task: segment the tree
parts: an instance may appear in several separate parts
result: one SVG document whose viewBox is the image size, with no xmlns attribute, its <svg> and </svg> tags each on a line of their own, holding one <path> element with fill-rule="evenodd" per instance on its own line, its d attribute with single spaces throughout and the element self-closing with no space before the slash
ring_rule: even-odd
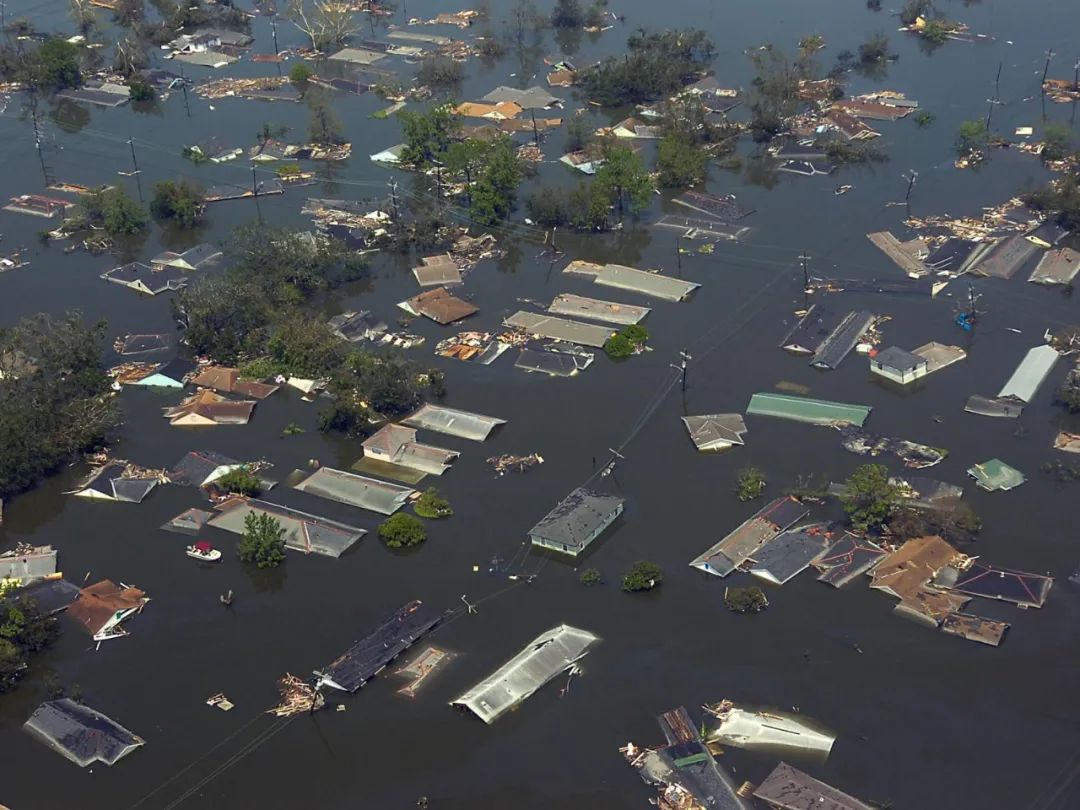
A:
<svg viewBox="0 0 1080 810">
<path fill-rule="evenodd" d="M 683 134 L 671 133 L 664 136 L 659 143 L 657 165 L 660 186 L 672 188 L 682 188 L 695 185 L 704 181 L 706 177 L 709 155 L 695 141 Z"/>
<path fill-rule="evenodd" d="M 290 0 L 285 15 L 294 26 L 309 38 L 313 50 L 319 52 L 329 46 L 342 44 L 351 36 L 359 32 L 360 27 L 353 17 L 349 4 L 337 2 L 333 0 Z"/>
<path fill-rule="evenodd" d="M 322 93 L 308 95 L 308 104 L 310 115 L 308 133 L 308 137 L 311 143 L 318 145 L 336 145 L 344 142 L 344 130 L 341 122 Z"/>
<path fill-rule="evenodd" d="M 78 313 L 70 313 L 58 319 L 44 314 L 23 321 L 13 328 L 0 328 L 0 498 L 7 498 L 36 484 L 42 476 L 52 473 L 82 452 L 100 448 L 120 420 L 115 400 L 111 394 L 109 378 L 103 373 L 102 354 L 106 324 L 85 325 Z"/>
<path fill-rule="evenodd" d="M 761 497 L 766 485 L 765 475 L 759 469 L 752 467 L 747 467 L 739 470 L 737 474 L 736 494 L 739 501 L 746 502 Z"/>
<path fill-rule="evenodd" d="M 133 79 L 129 81 L 129 94 L 130 98 L 133 102 L 144 101 L 154 101 L 157 96 L 155 88 L 150 84 L 140 79 Z"/>
<path fill-rule="evenodd" d="M 454 141 L 447 148 L 442 162 L 448 174 L 454 176 L 464 176 L 466 189 L 471 205 L 472 187 L 475 178 L 479 176 L 486 161 L 490 148 L 487 142 L 469 138 L 464 140 Z"/>
<path fill-rule="evenodd" d="M 755 71 L 749 102 L 751 113 L 750 129 L 754 140 L 758 142 L 767 142 L 784 129 L 787 121 L 797 110 L 799 102 L 798 94 L 800 77 L 798 72 L 782 51 L 770 44 L 751 51 L 749 56 Z"/>
<path fill-rule="evenodd" d="M 580 28 L 584 26 L 586 17 L 585 12 L 579 0 L 556 0 L 550 19 L 553 28 Z"/>
<path fill-rule="evenodd" d="M 579 114 L 574 114 L 567 123 L 566 139 L 564 143 L 565 152 L 574 152 L 586 149 L 595 141 L 595 136 L 587 116 Z"/>
<path fill-rule="evenodd" d="M 715 46 L 706 33 L 700 30 L 673 30 L 653 34 L 640 29 L 628 38 L 628 51 L 623 58 L 609 57 L 597 65 L 579 72 L 576 80 L 589 98 L 605 106 L 617 106 L 651 102 L 669 95 L 699 77 L 712 61 L 715 54 Z"/>
<path fill-rule="evenodd" d="M 434 90 L 445 91 L 460 85 L 464 78 L 464 68 L 462 64 L 448 57 L 436 55 L 424 58 L 417 74 L 417 82 Z"/>
<path fill-rule="evenodd" d="M 601 583 L 602 579 L 600 572 L 594 568 L 587 568 L 582 571 L 579 577 L 580 583 L 586 587 L 590 587 Z"/>
<path fill-rule="evenodd" d="M 403 110 L 397 114 L 403 128 L 404 148 L 401 157 L 402 164 L 422 171 L 443 160 L 449 147 L 460 129 L 460 118 L 454 114 L 450 103 L 433 107 L 426 111 Z"/>
<path fill-rule="evenodd" d="M 915 23 L 917 18 L 933 11 L 933 4 L 932 0 L 906 0 L 906 1 L 900 12 L 900 21 L 905 25 L 909 26 Z"/>
<path fill-rule="evenodd" d="M 1080 370 L 1074 368 L 1069 371 L 1057 392 L 1057 401 L 1063 405 L 1069 413 L 1075 413 L 1080 412 Z"/>
<path fill-rule="evenodd" d="M 436 519 L 453 516 L 453 510 L 448 502 L 435 487 L 430 487 L 424 491 L 415 503 L 415 511 L 421 518 Z"/>
<path fill-rule="evenodd" d="M 1071 230 L 1080 229 L 1080 175 L 1072 173 L 1053 181 L 1046 186 L 1023 196 L 1024 201 L 1037 210 L 1051 214 L 1060 225 Z"/>
<path fill-rule="evenodd" d="M 92 31 L 97 25 L 97 20 L 95 10 L 88 0 L 71 0 L 71 16 L 79 33 L 87 40 L 89 39 Z"/>
<path fill-rule="evenodd" d="M 423 523 L 415 516 L 404 512 L 400 512 L 393 515 L 380 524 L 377 532 L 388 548 L 405 548 L 418 545 L 426 540 L 427 536 Z"/>
<path fill-rule="evenodd" d="M 259 569 L 276 567 L 285 561 L 285 530 L 276 518 L 267 513 L 249 512 L 245 519 L 243 533 L 238 545 L 238 552 L 240 560 L 247 563 L 254 563 Z"/>
<path fill-rule="evenodd" d="M 654 189 L 652 180 L 641 158 L 628 147 L 614 146 L 605 150 L 604 163 L 597 172 L 593 185 L 606 195 L 611 205 L 617 206 L 621 218 L 625 205 L 635 216 L 649 205 Z"/>
<path fill-rule="evenodd" d="M 79 52 L 78 47 L 57 36 L 51 36 L 42 43 L 35 55 L 27 59 L 25 66 L 29 74 L 28 81 L 35 88 L 44 92 L 53 92 L 82 85 L 82 79 L 79 63 Z"/>
<path fill-rule="evenodd" d="M 961 123 L 955 143 L 955 148 L 958 155 L 962 157 L 967 157 L 978 151 L 988 143 L 989 134 L 984 120 L 969 120 Z"/>
<path fill-rule="evenodd" d="M 516 190 L 523 174 L 523 165 L 509 136 L 503 135 L 491 143 L 486 153 L 484 171 L 470 193 L 471 204 L 470 211 L 473 219 L 480 224 L 493 225 L 505 219 L 510 213 L 516 201 Z"/>
<path fill-rule="evenodd" d="M 263 491 L 263 484 L 260 478 L 245 466 L 241 465 L 219 477 L 214 483 L 221 489 L 230 493 L 252 497 L 258 496 Z"/>
<path fill-rule="evenodd" d="M 746 587 L 729 587 L 724 590 L 724 604 L 730 611 L 741 614 L 752 613 L 758 613 L 766 609 L 769 603 L 762 589 L 756 586 Z"/>
<path fill-rule="evenodd" d="M 306 84 L 313 74 L 312 70 L 302 61 L 297 61 L 292 67 L 289 72 L 289 80 L 295 84 L 302 85 Z"/>
<path fill-rule="evenodd" d="M 353 396 L 337 398 L 319 413 L 318 418 L 319 430 L 325 433 L 334 432 L 340 432 L 351 438 L 365 438 L 373 433 L 377 417 L 375 413 L 365 406 L 355 401 Z"/>
<path fill-rule="evenodd" d="M 888 39 L 884 34 L 878 33 L 873 35 L 865 42 L 859 46 L 858 58 L 861 64 L 877 64 L 886 62 L 890 57 L 888 46 Z"/>
<path fill-rule="evenodd" d="M 657 587 L 662 583 L 663 575 L 661 567 L 654 563 L 647 561 L 636 561 L 622 578 L 622 590 L 628 592 L 646 591 Z"/>
<path fill-rule="evenodd" d="M 613 359 L 622 359 L 631 356 L 634 352 L 634 345 L 626 336 L 621 333 L 616 333 L 607 340 L 604 345 L 604 350 L 607 355 Z"/>
<path fill-rule="evenodd" d="M 13 689 L 26 670 L 29 656 L 50 646 L 59 634 L 59 628 L 55 619 L 42 613 L 34 602 L 24 597 L 14 597 L 0 604 L 0 693 Z"/>
<path fill-rule="evenodd" d="M 88 227 L 102 228 L 109 236 L 119 236 L 136 234 L 145 228 L 147 223 L 146 213 L 142 206 L 118 187 L 101 188 L 83 195 L 76 213 Z"/>
<path fill-rule="evenodd" d="M 1045 129 L 1043 140 L 1044 147 L 1041 156 L 1043 160 L 1050 161 L 1062 160 L 1070 155 L 1071 149 L 1072 130 L 1068 126 L 1061 124 L 1048 124 Z"/>
<path fill-rule="evenodd" d="M 155 219 L 170 221 L 180 228 L 189 229 L 201 224 L 205 208 L 202 190 L 186 180 L 176 181 L 162 181 L 155 184 L 154 195 L 150 204 L 150 210 Z"/>
<path fill-rule="evenodd" d="M 888 467 L 878 464 L 865 464 L 859 466 L 846 482 L 846 493 L 839 499 L 850 521 L 855 528 L 864 531 L 876 530 L 886 522 L 892 511 L 897 497 L 896 489 L 889 481 Z"/>
<path fill-rule="evenodd" d="M 939 535 L 951 544 L 963 544 L 973 542 L 981 530 L 982 521 L 969 505 L 959 500 L 951 504 L 944 504 L 934 509 L 918 508 L 901 504 L 890 515 L 887 525 L 889 535 L 897 541 L 902 542 L 915 538 L 930 535 Z"/>
</svg>

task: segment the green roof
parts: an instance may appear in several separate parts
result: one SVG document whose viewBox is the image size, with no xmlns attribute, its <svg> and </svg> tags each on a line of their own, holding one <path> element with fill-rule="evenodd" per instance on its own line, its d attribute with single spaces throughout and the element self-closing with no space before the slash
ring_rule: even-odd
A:
<svg viewBox="0 0 1080 810">
<path fill-rule="evenodd" d="M 1000 460 L 995 458 L 973 466 L 966 472 L 975 479 L 980 487 L 989 491 L 1002 490 L 1009 490 L 1018 486 L 1026 481 L 1025 476 L 1019 471 Z"/>
<path fill-rule="evenodd" d="M 784 418 L 813 424 L 828 425 L 843 423 L 862 426 L 870 414 L 870 406 L 847 404 L 818 400 L 792 395 L 765 392 L 752 395 L 746 414 Z"/>
</svg>

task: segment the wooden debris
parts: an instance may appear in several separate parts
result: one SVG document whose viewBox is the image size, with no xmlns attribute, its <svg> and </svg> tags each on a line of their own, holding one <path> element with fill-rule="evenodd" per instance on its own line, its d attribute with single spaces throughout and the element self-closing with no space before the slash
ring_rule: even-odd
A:
<svg viewBox="0 0 1080 810">
<path fill-rule="evenodd" d="M 290 673 L 286 673 L 278 682 L 281 701 L 279 705 L 265 712 L 279 717 L 286 717 L 323 708 L 325 704 L 325 700 L 321 694 L 307 683 Z"/>
</svg>

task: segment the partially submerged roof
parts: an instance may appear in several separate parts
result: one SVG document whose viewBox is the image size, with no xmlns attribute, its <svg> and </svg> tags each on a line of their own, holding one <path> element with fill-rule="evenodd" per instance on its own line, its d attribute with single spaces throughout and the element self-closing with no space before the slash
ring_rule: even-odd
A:
<svg viewBox="0 0 1080 810">
<path fill-rule="evenodd" d="M 78 586 L 64 579 L 53 578 L 34 582 L 19 588 L 10 594 L 10 597 L 24 597 L 32 601 L 41 613 L 50 615 L 66 609 L 77 597 L 80 590 Z"/>
<path fill-rule="evenodd" d="M 872 567 L 888 553 L 869 540 L 846 531 L 828 550 L 811 564 L 820 572 L 819 580 L 839 588 Z"/>
<path fill-rule="evenodd" d="M 555 297 L 548 309 L 553 314 L 579 317 L 621 325 L 638 324 L 649 314 L 650 308 L 628 305 L 569 294 L 560 294 Z"/>
<path fill-rule="evenodd" d="M 443 619 L 443 614 L 418 600 L 414 600 L 400 607 L 366 635 L 354 643 L 345 653 L 325 667 L 319 674 L 320 682 L 344 691 L 355 692 L 398 656 L 435 627 Z"/>
<path fill-rule="evenodd" d="M 222 251 L 214 245 L 207 243 L 201 243 L 179 254 L 167 252 L 151 260 L 151 264 L 179 268 L 185 270 L 196 270 L 217 260 L 224 255 Z"/>
<path fill-rule="evenodd" d="M 708 733 L 708 742 L 716 742 L 744 749 L 783 747 L 806 751 L 816 751 L 828 755 L 835 741 L 835 736 L 829 732 L 816 728 L 800 717 L 791 716 L 774 711 L 764 712 L 744 710 L 726 701 L 710 711 L 720 722 Z"/>
<path fill-rule="evenodd" d="M 478 312 L 478 308 L 470 303 L 458 298 L 441 286 L 431 290 L 426 291 L 403 302 L 399 306 L 414 315 L 422 315 L 442 325 L 449 324 L 467 317 Z"/>
<path fill-rule="evenodd" d="M 862 426 L 870 414 L 871 407 L 826 401 L 791 395 L 768 392 L 752 394 L 746 413 L 750 415 L 769 416 L 820 425 L 852 424 Z"/>
<path fill-rule="evenodd" d="M 170 290 L 178 290 L 187 285 L 187 279 L 182 269 L 173 267 L 153 268 L 137 261 L 111 269 L 101 274 L 101 278 L 136 290 L 151 295 L 155 295 Z"/>
<path fill-rule="evenodd" d="M 127 464 L 117 462 L 110 462 L 93 470 L 85 480 L 73 492 L 76 496 L 123 502 L 140 503 L 159 482 L 157 477 L 149 477 L 129 476 Z"/>
<path fill-rule="evenodd" d="M 534 639 L 520 652 L 485 679 L 452 701 L 451 705 L 468 709 L 489 724 L 526 699 L 545 684 L 561 673 L 572 668 L 600 639 L 589 632 L 563 624 L 546 631 Z"/>
<path fill-rule="evenodd" d="M 595 276 L 595 283 L 605 286 L 629 290 L 669 301 L 682 301 L 702 285 L 673 278 L 656 273 L 651 273 L 620 265 L 608 264 Z"/>
<path fill-rule="evenodd" d="M 911 352 L 927 361 L 927 373 L 932 373 L 966 358 L 966 351 L 960 347 L 942 344 L 932 341 L 915 349 Z"/>
<path fill-rule="evenodd" d="M 737 413 L 728 413 L 681 417 L 692 441 L 699 451 L 722 449 L 735 445 L 744 445 L 743 436 L 747 431 L 742 415 Z"/>
<path fill-rule="evenodd" d="M 411 427 L 421 428 L 478 441 L 484 441 L 494 428 L 507 422 L 506 420 L 433 404 L 425 403 L 415 412 L 400 422 Z"/>
<path fill-rule="evenodd" d="M 374 339 L 387 331 L 388 325 L 383 321 L 374 317 L 369 311 L 348 311 L 332 317 L 327 324 L 334 334 L 343 339 L 350 342 L 357 342 L 367 339 Z"/>
<path fill-rule="evenodd" d="M 561 501 L 528 532 L 529 536 L 574 548 L 583 548 L 593 537 L 596 532 L 610 523 L 614 514 L 621 510 L 625 502 L 623 498 L 578 487 Z"/>
<path fill-rule="evenodd" d="M 589 366 L 593 361 L 594 357 L 592 353 L 560 351 L 554 349 L 542 350 L 524 347 L 515 361 L 515 367 L 528 372 L 536 372 L 545 373 L 551 376 L 567 377 L 575 375 Z"/>
<path fill-rule="evenodd" d="M 990 566 L 975 562 L 965 570 L 955 572 L 955 578 L 951 575 L 945 578 L 940 584 L 954 591 L 974 596 L 1009 602 L 1025 608 L 1042 607 L 1053 583 L 1053 577 L 1016 571 Z"/>
<path fill-rule="evenodd" d="M 1028 351 L 1024 359 L 997 395 L 998 398 L 1011 397 L 1026 403 L 1030 402 L 1040 386 L 1060 357 L 1057 351 L 1049 345 L 1043 345 L 1032 348 Z"/>
<path fill-rule="evenodd" d="M 247 424 L 256 404 L 255 400 L 230 400 L 209 389 L 203 389 L 183 400 L 179 405 L 163 408 L 163 415 L 170 420 L 170 424 L 182 426 L 237 425 Z"/>
<path fill-rule="evenodd" d="M 861 337 L 874 322 L 876 316 L 865 310 L 847 314 L 840 323 L 820 344 L 810 362 L 815 367 L 831 369 L 837 368 L 855 346 Z"/>
<path fill-rule="evenodd" d="M 240 369 L 222 366 L 210 366 L 202 370 L 190 380 L 191 384 L 225 393 L 234 393 L 261 400 L 278 390 L 278 386 L 254 381 L 240 380 Z"/>
<path fill-rule="evenodd" d="M 1005 491 L 1010 490 L 1024 483 L 1026 479 L 1024 474 L 997 458 L 970 467 L 967 472 L 978 484 L 982 488 L 989 491 Z"/>
<path fill-rule="evenodd" d="M 68 615 L 77 622 L 94 637 L 98 638 L 102 633 L 106 633 L 126 615 L 140 610 L 149 600 L 144 592 L 137 588 L 117 585 L 109 580 L 103 580 L 95 584 L 81 589 L 78 598 L 68 607 Z"/>
<path fill-rule="evenodd" d="M 207 450 L 189 451 L 169 472 L 169 480 L 173 483 L 181 485 L 200 487 L 210 483 L 232 470 L 242 466 L 238 461 L 215 451 Z"/>
<path fill-rule="evenodd" d="M 826 309 L 818 304 L 813 304 L 782 340 L 780 346 L 787 350 L 799 353 L 816 353 L 824 342 L 841 324 L 848 315 L 841 312 Z"/>
<path fill-rule="evenodd" d="M 754 791 L 753 795 L 776 810 L 872 810 L 871 806 L 825 783 L 820 781 L 781 761 Z"/>
<path fill-rule="evenodd" d="M 450 285 L 462 283 L 462 275 L 460 270 L 450 257 L 445 255 L 425 258 L 422 265 L 413 268 L 413 273 L 419 285 L 423 287 Z"/>
<path fill-rule="evenodd" d="M 723 577 L 728 575 L 748 559 L 766 543 L 807 516 L 810 511 L 799 501 L 789 495 L 774 500 L 762 508 L 702 554 L 691 561 L 690 565 L 708 573 Z"/>
<path fill-rule="evenodd" d="M 1036 245 L 1018 233 L 1000 240 L 994 244 L 972 268 L 972 272 L 976 274 L 1006 279 L 1011 278 L 1020 268 L 1038 249 Z"/>
<path fill-rule="evenodd" d="M 1032 282 L 1046 284 L 1069 284 L 1080 270 L 1080 253 L 1069 248 L 1063 248 L 1048 251 L 1043 255 L 1029 279 Z"/>
<path fill-rule="evenodd" d="M 941 624 L 941 630 L 947 634 L 959 636 L 963 638 L 996 647 L 1000 645 L 1005 633 L 1010 626 L 1007 622 L 995 620 L 964 613 L 954 612 L 945 617 Z"/>
<path fill-rule="evenodd" d="M 174 517 L 161 527 L 163 530 L 190 535 L 197 535 L 205 524 L 214 516 L 213 512 L 195 508 L 191 508 Z"/>
<path fill-rule="evenodd" d="M 768 541 L 751 555 L 750 573 L 776 585 L 782 585 L 804 570 L 825 551 L 829 543 L 829 538 L 821 524 L 788 530 Z"/>
<path fill-rule="evenodd" d="M 964 410 L 967 412 L 990 417 L 1001 418 L 1017 418 L 1023 413 L 1023 404 L 1011 399 L 992 399 L 975 393 L 968 398 Z"/>
<path fill-rule="evenodd" d="M 939 536 L 932 535 L 910 539 L 879 562 L 873 570 L 870 587 L 883 590 L 903 600 L 913 596 L 956 558 L 958 551 Z"/>
<path fill-rule="evenodd" d="M 561 103 L 560 99 L 554 96 L 540 86 L 533 86 L 523 90 L 506 86 L 499 86 L 482 97 L 482 101 L 496 104 L 504 102 L 512 102 L 523 110 L 534 109 L 544 109 Z"/>
<path fill-rule="evenodd" d="M 387 515 L 392 514 L 403 506 L 415 491 L 411 488 L 328 467 L 322 467 L 303 481 L 294 486 L 297 490 L 328 499 Z"/>
<path fill-rule="evenodd" d="M 353 64 L 368 65 L 385 58 L 385 54 L 371 50 L 359 48 L 350 48 L 346 47 L 327 57 L 328 60 L 345 62 Z"/>
<path fill-rule="evenodd" d="M 921 367 L 928 365 L 927 360 L 923 357 L 895 346 L 891 346 L 874 356 L 872 362 L 876 365 L 903 373 L 912 372 Z"/>
<path fill-rule="evenodd" d="M 29 583 L 56 573 L 57 551 L 50 545 L 28 547 L 22 546 L 0 553 L 0 583 L 11 581 Z"/>
<path fill-rule="evenodd" d="M 217 505 L 218 514 L 208 520 L 209 525 L 237 534 L 243 534 L 246 515 L 251 514 L 266 514 L 276 519 L 285 531 L 286 547 L 306 553 L 316 553 L 337 558 L 365 534 L 366 530 L 306 513 L 284 506 L 250 498 L 234 497 Z"/>
<path fill-rule="evenodd" d="M 610 327 L 589 324 L 537 313 L 519 311 L 503 321 L 505 326 L 522 330 L 538 337 L 598 348 L 602 348 L 609 338 L 615 333 Z"/>
<path fill-rule="evenodd" d="M 89 707 L 67 698 L 43 702 L 33 713 L 23 726 L 26 731 L 68 759 L 83 768 L 97 761 L 110 766 L 144 744 L 143 740 L 105 715 Z"/>
</svg>

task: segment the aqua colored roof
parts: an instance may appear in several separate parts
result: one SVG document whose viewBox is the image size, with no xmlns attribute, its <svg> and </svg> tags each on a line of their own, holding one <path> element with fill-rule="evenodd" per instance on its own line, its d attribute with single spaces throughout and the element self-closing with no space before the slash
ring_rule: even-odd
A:
<svg viewBox="0 0 1080 810">
<path fill-rule="evenodd" d="M 980 487 L 989 491 L 1000 490 L 1009 490 L 1018 486 L 1026 481 L 1025 475 L 999 459 L 995 458 L 973 466 L 966 472 L 975 479 Z"/>
<path fill-rule="evenodd" d="M 848 404 L 818 400 L 797 396 L 766 392 L 753 394 L 746 412 L 751 415 L 769 416 L 814 424 L 827 425 L 842 423 L 862 426 L 871 412 L 870 406 Z"/>
</svg>

